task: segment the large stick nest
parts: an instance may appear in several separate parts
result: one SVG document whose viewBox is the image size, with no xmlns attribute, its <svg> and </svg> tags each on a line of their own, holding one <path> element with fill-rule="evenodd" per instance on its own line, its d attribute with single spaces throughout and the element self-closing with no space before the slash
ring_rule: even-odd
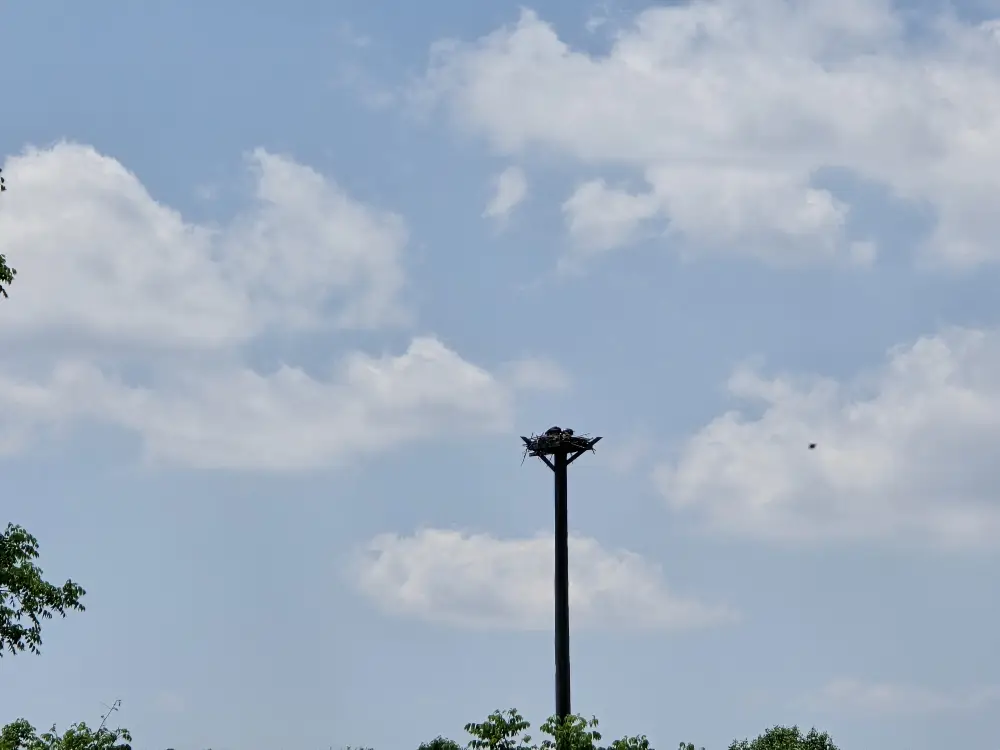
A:
<svg viewBox="0 0 1000 750">
<path fill-rule="evenodd" d="M 593 438 L 586 434 L 577 434 L 571 429 L 565 429 L 555 426 L 538 435 L 533 434 L 528 438 L 523 438 L 526 446 L 524 455 L 539 456 L 545 456 L 560 453 L 573 453 L 581 451 L 593 450 L 597 439 Z"/>
</svg>

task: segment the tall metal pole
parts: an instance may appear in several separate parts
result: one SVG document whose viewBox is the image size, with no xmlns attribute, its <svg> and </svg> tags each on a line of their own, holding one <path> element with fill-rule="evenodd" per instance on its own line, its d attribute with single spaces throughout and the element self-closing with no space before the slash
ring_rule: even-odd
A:
<svg viewBox="0 0 1000 750">
<path fill-rule="evenodd" d="M 526 447 L 526 454 L 540 458 L 554 473 L 555 547 L 554 603 L 555 625 L 556 716 L 561 722 L 571 715 L 569 619 L 568 528 L 568 466 L 585 452 L 593 450 L 600 437 L 578 436 L 571 430 L 552 427 L 540 436 L 521 437 Z"/>
<path fill-rule="evenodd" d="M 559 720 L 571 715 L 571 696 L 569 622 L 568 540 L 568 454 L 564 450 L 554 454 L 555 512 L 555 573 L 554 580 L 555 602 L 556 713 Z"/>
</svg>

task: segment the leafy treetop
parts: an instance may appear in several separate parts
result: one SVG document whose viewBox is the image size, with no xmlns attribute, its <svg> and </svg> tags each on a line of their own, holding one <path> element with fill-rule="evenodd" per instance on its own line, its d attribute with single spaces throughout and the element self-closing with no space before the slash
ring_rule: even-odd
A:
<svg viewBox="0 0 1000 750">
<path fill-rule="evenodd" d="M 526 732 L 530 725 L 517 710 L 511 709 L 505 711 L 496 711 L 480 724 L 470 723 L 464 728 L 472 737 L 468 746 L 470 750 L 635 750 L 651 750 L 646 736 L 627 737 L 614 741 L 606 747 L 598 744 L 603 739 L 597 728 L 599 723 L 595 716 L 588 720 L 579 715 L 568 716 L 563 722 L 553 715 L 539 729 L 546 737 L 539 746 L 530 744 L 531 738 Z M 458 743 L 438 737 L 436 746 L 428 746 L 428 750 L 454 750 Z"/>
<path fill-rule="evenodd" d="M 0 729 L 0 750 L 131 750 L 131 736 L 127 730 L 101 727 L 96 730 L 91 729 L 83 722 L 71 726 L 61 736 L 54 725 L 48 732 L 39 734 L 29 722 L 24 719 L 20 719 Z"/>
<path fill-rule="evenodd" d="M 646 736 L 627 736 L 603 746 L 599 744 L 602 738 L 596 717 L 588 720 L 579 715 L 569 716 L 562 723 L 555 717 L 549 718 L 539 729 L 546 738 L 539 744 L 533 744 L 527 731 L 531 726 L 516 709 L 493 712 L 483 723 L 467 723 L 465 730 L 471 737 L 468 746 L 469 750 L 652 750 Z M 804 735 L 797 726 L 790 727 L 774 726 L 753 740 L 733 741 L 727 750 L 838 750 L 828 734 L 813 729 Z M 422 744 L 418 750 L 461 750 L 461 745 L 453 740 L 440 736 L 429 742 Z M 694 744 L 681 742 L 678 750 L 697 750 Z"/>
<path fill-rule="evenodd" d="M 70 580 L 58 586 L 44 580 L 41 571 L 33 562 L 38 556 L 38 541 L 22 527 L 9 523 L 5 531 L 0 534 L 0 657 L 6 651 L 15 654 L 27 650 L 36 654 L 40 653 L 42 619 L 51 619 L 54 612 L 65 618 L 67 610 L 84 611 L 84 606 L 79 602 L 86 592 L 82 587 Z"/>
<path fill-rule="evenodd" d="M 0 296 L 5 298 L 9 296 L 6 290 L 5 285 L 9 286 L 13 281 L 16 274 L 16 270 L 8 266 L 5 256 L 0 252 Z M 0 192 L 6 191 L 6 187 L 2 176 L 0 176 Z"/>
<path fill-rule="evenodd" d="M 820 733 L 814 728 L 804 735 L 797 726 L 787 727 L 775 726 L 753 740 L 733 741 L 728 750 L 838 750 L 827 733 Z"/>
</svg>

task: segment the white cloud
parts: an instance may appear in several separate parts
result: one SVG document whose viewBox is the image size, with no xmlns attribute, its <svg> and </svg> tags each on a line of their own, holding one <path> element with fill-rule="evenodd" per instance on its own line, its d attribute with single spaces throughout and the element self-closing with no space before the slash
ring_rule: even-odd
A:
<svg viewBox="0 0 1000 750">
<path fill-rule="evenodd" d="M 625 15 L 623 7 L 617 2 L 600 2 L 593 5 L 584 26 L 588 33 L 594 34 L 601 30 L 605 33 L 613 33 L 621 28 L 622 22 Z"/>
<path fill-rule="evenodd" d="M 20 274 L 3 311 L 4 360 L 0 364 L 0 454 L 12 454 L 85 424 L 98 422 L 121 427 L 139 436 L 148 460 L 199 467 L 283 470 L 325 466 L 443 431 L 470 434 L 509 428 L 515 386 L 466 361 L 432 336 L 414 338 L 404 354 L 374 357 L 358 352 L 328 352 L 340 364 L 326 376 L 314 376 L 287 364 L 268 374 L 245 366 L 243 348 L 267 331 L 290 335 L 319 328 L 384 326 L 406 319 L 398 297 L 404 283 L 401 256 L 407 233 L 401 219 L 357 202 L 329 180 L 304 165 L 258 150 L 250 158 L 257 179 L 254 205 L 222 228 L 195 224 L 157 202 L 125 167 L 88 147 L 64 143 L 47 150 L 32 150 L 7 162 L 5 170 L 17 188 L 6 192 L 0 223 L 5 252 Z"/>
<path fill-rule="evenodd" d="M 361 353 L 347 354 L 333 378 L 315 379 L 298 368 L 285 366 L 267 376 L 238 365 L 172 368 L 148 386 L 131 386 L 96 364 L 80 361 L 59 363 L 45 381 L 0 375 L 0 408 L 6 416 L 0 431 L 0 454 L 22 451 L 38 439 L 57 434 L 80 422 L 101 422 L 126 428 L 141 437 L 147 461 L 195 467 L 276 471 L 324 467 L 391 447 L 399 443 L 446 432 L 471 436 L 511 428 L 512 392 L 487 372 L 467 362 L 434 338 L 417 338 L 402 356 L 373 358 Z"/>
<path fill-rule="evenodd" d="M 484 534 L 466 534 L 456 531 L 426 529 L 408 537 L 384 533 L 372 540 L 357 562 L 355 571 L 360 589 L 388 613 L 461 627 L 535 630 L 551 628 L 553 605 L 553 538 L 498 539 Z M 666 589 L 659 567 L 630 552 L 609 552 L 593 539 L 570 537 L 570 605 L 574 628 L 670 629 L 708 626 L 732 620 L 733 614 L 726 609 L 675 596 Z"/>
<path fill-rule="evenodd" d="M 506 381 L 515 387 L 527 390 L 554 391 L 564 391 L 570 389 L 572 385 L 572 377 L 557 363 L 546 358 L 528 357 L 509 363 L 506 367 Z"/>
<path fill-rule="evenodd" d="M 397 297 L 405 282 L 399 256 L 406 242 L 406 229 L 399 216 L 379 212 L 358 202 L 314 170 L 258 149 L 252 154 L 258 177 L 256 210 L 239 218 L 232 227 L 222 253 L 232 275 L 249 293 L 254 309 L 269 323 L 293 328 L 311 326 L 325 318 L 323 307 L 333 297 L 340 305 L 333 319 L 340 326 L 367 328 L 401 321 Z"/>
<path fill-rule="evenodd" d="M 635 195 L 623 190 L 608 187 L 603 180 L 592 180 L 579 185 L 571 196 L 564 202 L 562 207 L 570 234 L 579 249 L 588 253 L 600 252 L 612 249 L 634 240 L 642 223 L 656 216 L 660 210 L 655 196 Z"/>
<path fill-rule="evenodd" d="M 1000 332 L 952 329 L 891 350 L 883 367 L 846 383 L 815 377 L 766 377 L 749 368 L 738 368 L 728 383 L 730 393 L 754 410 L 750 413 L 733 410 L 715 419 L 686 442 L 674 463 L 662 465 L 656 472 L 657 483 L 671 507 L 691 514 L 718 531 L 795 542 L 825 538 L 896 538 L 953 546 L 997 544 L 1000 540 L 1000 480 L 995 447 L 1000 440 Z"/>
<path fill-rule="evenodd" d="M 503 220 L 507 218 L 515 207 L 519 205 L 527 196 L 528 186 L 527 179 L 522 169 L 512 165 L 500 173 L 494 180 L 494 195 L 483 213 L 483 217 L 498 220 Z"/>
<path fill-rule="evenodd" d="M 3 170 L 18 187 L 6 193 L 0 223 L 6 254 L 20 271 L 10 304 L 5 306 L 0 339 L 37 338 L 53 332 L 71 333 L 74 338 L 151 347 L 211 348 L 238 344 L 269 328 L 295 331 L 327 322 L 349 327 L 373 327 L 401 321 L 403 314 L 398 298 L 405 277 L 399 259 L 407 237 L 401 218 L 359 204 L 314 170 L 259 149 L 249 158 L 257 179 L 255 206 L 223 228 L 189 223 L 177 212 L 156 202 L 136 177 L 115 160 L 83 145 L 61 143 L 50 149 L 32 149 L 7 161 Z"/>
<path fill-rule="evenodd" d="M 685 253 L 735 253 L 779 264 L 819 261 L 870 262 L 874 245 L 856 243 L 845 230 L 851 203 L 814 183 L 818 169 L 836 166 L 887 186 L 894 195 L 930 206 L 939 220 L 924 249 L 933 260 L 959 266 L 1000 260 L 1000 215 L 990 201 L 1000 188 L 1000 51 L 993 25 L 973 26 L 945 17 L 916 19 L 924 28 L 914 35 L 889 0 L 849 0 L 837 3 L 784 0 L 707 0 L 651 8 L 619 27 L 607 54 L 591 54 L 571 47 L 532 11 L 524 11 L 519 21 L 473 42 L 439 42 L 419 96 L 443 104 L 458 125 L 486 137 L 496 153 L 514 157 L 544 149 L 574 159 L 598 178 L 604 169 L 626 170 L 648 182 L 648 192 L 630 195 L 598 190 L 599 180 L 588 183 L 591 194 L 617 201 L 619 211 L 575 195 L 567 212 L 571 233 L 586 237 L 587 221 L 606 231 L 597 246 L 606 248 L 634 239 L 638 221 L 657 217 L 667 222 L 672 243 Z"/>
<path fill-rule="evenodd" d="M 319 467 L 374 452 L 407 441 L 451 431 L 467 436 L 510 428 L 511 394 L 487 372 L 467 362 L 433 338 L 417 338 L 403 355 L 375 358 L 359 353 L 348 354 L 335 377 L 318 381 L 297 368 L 285 367 L 266 377 L 246 368 L 238 372 L 184 374 L 158 393 L 133 392 L 120 399 L 117 419 L 143 436 L 150 459 L 206 467 L 253 468 L 271 470 Z"/>
<path fill-rule="evenodd" d="M 899 683 L 871 683 L 853 679 L 842 678 L 829 682 L 818 694 L 808 697 L 805 703 L 818 710 L 857 714 L 880 715 L 891 715 L 971 712 L 988 708 L 1000 702 L 1000 686 L 987 686 L 966 690 L 952 691 L 936 690 L 918 686 Z"/>
</svg>

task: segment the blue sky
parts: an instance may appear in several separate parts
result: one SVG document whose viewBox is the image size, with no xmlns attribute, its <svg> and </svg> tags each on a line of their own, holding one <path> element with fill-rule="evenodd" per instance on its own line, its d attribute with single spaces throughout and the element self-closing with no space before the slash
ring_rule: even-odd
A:
<svg viewBox="0 0 1000 750">
<path fill-rule="evenodd" d="M 408 748 L 514 705 L 537 726 L 553 709 L 551 610 L 551 475 L 541 464 L 521 464 L 520 435 L 558 424 L 605 436 L 598 453 L 573 464 L 570 514 L 574 710 L 599 716 L 609 736 L 644 732 L 660 749 L 687 740 L 715 749 L 779 723 L 826 728 L 843 748 L 984 747 L 995 738 L 1000 695 L 996 592 L 1000 522 L 995 451 L 1000 435 L 1000 349 L 995 199 L 1000 183 L 1000 8 L 987 3 L 893 4 L 881 0 L 570 4 L 227 2 L 69 3 L 46 0 L 1 9 L 0 146 L 9 189 L 0 207 L 2 249 L 20 273 L 0 311 L 0 455 L 5 513 L 40 537 L 45 573 L 85 585 L 88 613 L 46 627 L 43 656 L 4 659 L 0 721 L 95 722 L 113 699 L 143 749 Z"/>
</svg>

